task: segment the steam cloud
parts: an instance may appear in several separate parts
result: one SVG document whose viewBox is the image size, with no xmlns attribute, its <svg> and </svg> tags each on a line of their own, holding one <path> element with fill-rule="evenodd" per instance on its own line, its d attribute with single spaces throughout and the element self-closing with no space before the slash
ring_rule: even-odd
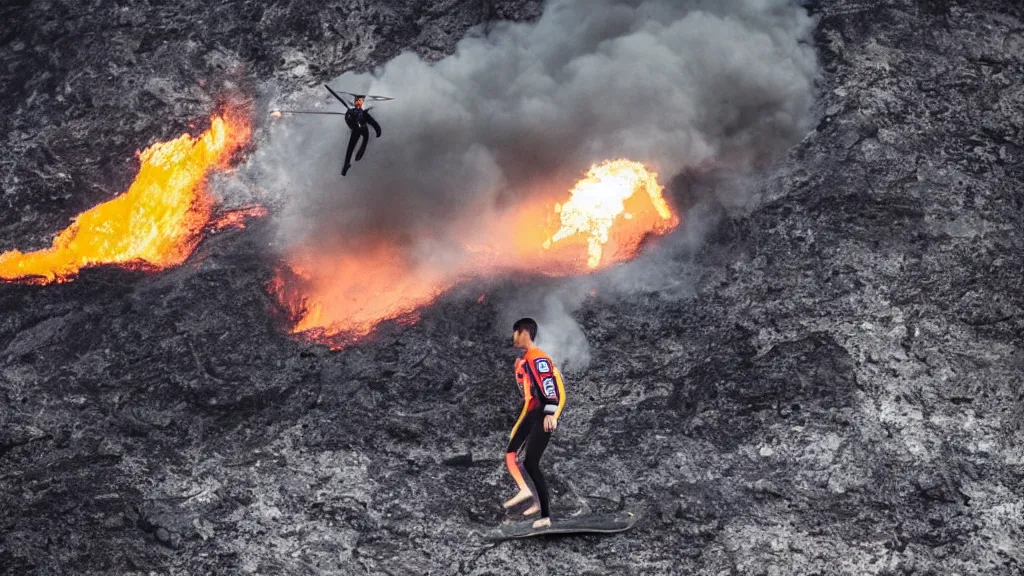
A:
<svg viewBox="0 0 1024 576">
<path fill-rule="evenodd" d="M 250 177 L 281 200 L 280 240 L 286 246 L 350 247 L 362 237 L 386 235 L 395 240 L 431 237 L 435 245 L 474 212 L 496 209 L 530 194 L 548 192 L 555 186 L 563 195 L 591 164 L 619 156 L 645 162 L 660 174 L 663 183 L 684 170 L 711 166 L 739 173 L 780 155 L 809 129 L 817 62 L 809 37 L 815 23 L 794 0 L 551 0 L 538 22 L 500 23 L 461 41 L 456 53 L 432 65 L 407 52 L 371 74 L 346 73 L 330 84 L 344 91 L 394 96 L 396 100 L 375 104 L 371 112 L 384 128 L 381 140 L 372 137 L 365 157 L 343 178 L 339 175 L 349 134 L 341 117 L 292 117 L 268 127 L 267 139 L 250 164 Z M 579 299 L 573 296 L 566 305 L 543 299 L 533 314 L 550 324 L 555 346 L 585 365 L 586 341 L 569 315 Z M 321 102 L 341 110 L 321 88 L 278 105 L 307 108 Z"/>
</svg>

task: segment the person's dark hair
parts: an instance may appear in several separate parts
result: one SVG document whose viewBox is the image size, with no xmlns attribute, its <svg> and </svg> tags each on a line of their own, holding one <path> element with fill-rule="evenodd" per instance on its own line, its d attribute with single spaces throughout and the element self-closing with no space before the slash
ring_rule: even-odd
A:
<svg viewBox="0 0 1024 576">
<path fill-rule="evenodd" d="M 538 330 L 538 326 L 535 320 L 527 317 L 516 321 L 513 327 L 514 332 L 525 330 L 530 334 L 531 340 L 535 340 Z"/>
</svg>

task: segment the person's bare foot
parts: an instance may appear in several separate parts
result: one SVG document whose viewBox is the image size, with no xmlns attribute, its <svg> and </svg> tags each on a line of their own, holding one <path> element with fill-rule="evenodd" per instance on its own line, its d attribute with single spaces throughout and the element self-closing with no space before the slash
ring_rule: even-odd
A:
<svg viewBox="0 0 1024 576">
<path fill-rule="evenodd" d="M 551 526 L 551 522 L 550 518 L 542 518 L 535 521 L 531 526 L 535 529 L 546 528 Z"/>
<path fill-rule="evenodd" d="M 540 512 L 540 505 L 536 503 L 530 507 L 523 512 L 523 516 L 529 516 Z"/>
<path fill-rule="evenodd" d="M 523 502 L 533 496 L 529 490 L 522 490 L 512 498 L 508 500 L 503 504 L 504 508 L 510 508 L 514 506 Z"/>
</svg>

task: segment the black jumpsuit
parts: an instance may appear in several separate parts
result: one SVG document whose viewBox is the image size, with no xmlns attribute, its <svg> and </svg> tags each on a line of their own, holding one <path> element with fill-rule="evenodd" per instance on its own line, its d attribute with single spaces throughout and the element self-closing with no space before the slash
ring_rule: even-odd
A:
<svg viewBox="0 0 1024 576">
<path fill-rule="evenodd" d="M 380 126 L 366 110 L 356 107 L 352 107 L 346 112 L 345 119 L 347 124 L 352 130 L 346 154 L 345 163 L 341 173 L 344 177 L 351 166 L 351 158 L 357 142 L 361 136 L 364 140 L 355 158 L 357 162 L 363 157 L 369 140 L 369 133 L 367 124 L 373 127 L 378 138 L 382 135 Z"/>
</svg>

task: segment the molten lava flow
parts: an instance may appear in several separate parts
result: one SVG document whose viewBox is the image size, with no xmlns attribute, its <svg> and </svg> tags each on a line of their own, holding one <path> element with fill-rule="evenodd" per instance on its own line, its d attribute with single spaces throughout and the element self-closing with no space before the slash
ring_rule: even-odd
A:
<svg viewBox="0 0 1024 576">
<path fill-rule="evenodd" d="M 245 229 L 247 220 L 258 218 L 262 218 L 267 216 L 269 212 L 266 208 L 260 205 L 251 205 L 229 211 L 220 216 L 210 224 L 216 230 L 223 230 L 228 228 L 241 229 Z"/>
<path fill-rule="evenodd" d="M 346 341 L 367 335 L 383 320 L 407 318 L 419 308 L 431 302 L 452 284 L 442 274 L 427 267 L 415 267 L 397 247 L 381 244 L 348 254 L 336 255 L 312 251 L 294 255 L 286 272 L 280 270 L 270 286 L 295 322 L 292 333 L 307 333 L 312 339 L 330 339 L 336 337 L 338 341 Z"/>
<path fill-rule="evenodd" d="M 197 139 L 185 134 L 171 141 L 154 144 L 139 155 L 141 165 L 137 176 L 127 192 L 76 217 L 72 223 L 54 239 L 51 248 L 25 254 L 15 250 L 0 254 L 0 279 L 46 284 L 71 280 L 83 267 L 104 264 L 161 269 L 178 265 L 190 255 L 201 238 L 201 232 L 211 217 L 214 201 L 202 186 L 207 176 L 214 169 L 227 167 L 230 156 L 250 138 L 251 128 L 246 120 L 228 115 L 214 117 L 208 130 Z"/>
<path fill-rule="evenodd" d="M 412 256 L 396 245 L 378 241 L 369 246 L 336 251 L 320 247 L 305 249 L 289 255 L 288 265 L 280 270 L 269 287 L 293 321 L 292 333 L 338 347 L 370 333 L 383 320 L 414 318 L 415 311 L 467 278 L 519 272 L 557 276 L 588 273 L 635 257 L 648 234 L 665 234 L 678 226 L 679 218 L 673 214 L 654 175 L 640 163 L 615 159 L 592 167 L 585 177 L 572 188 L 569 199 L 533 200 L 487 222 L 475 214 L 463 242 L 463 251 L 457 255 L 421 253 Z"/>
</svg>

